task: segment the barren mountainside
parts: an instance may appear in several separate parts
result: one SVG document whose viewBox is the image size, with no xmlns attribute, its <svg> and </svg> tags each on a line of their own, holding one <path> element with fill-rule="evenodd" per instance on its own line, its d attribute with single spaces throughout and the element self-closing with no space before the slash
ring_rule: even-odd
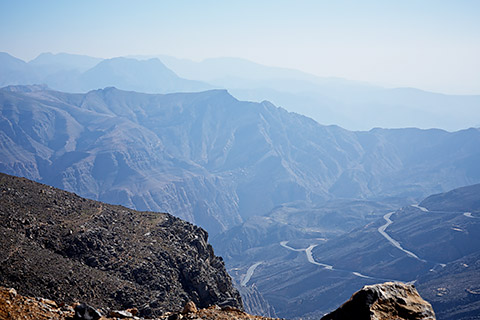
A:
<svg viewBox="0 0 480 320">
<path fill-rule="evenodd" d="M 0 285 L 16 288 L 20 294 L 43 297 L 69 303 L 79 300 L 103 307 L 121 309 L 137 307 L 141 316 L 159 315 L 167 311 L 177 311 L 189 300 L 193 301 L 200 307 L 207 307 L 214 304 L 242 308 L 242 302 L 237 290 L 233 288 L 230 277 L 226 272 L 222 259 L 214 255 L 212 247 L 207 243 L 207 233 L 202 229 L 165 213 L 139 212 L 124 207 L 110 205 L 78 197 L 77 195 L 21 178 L 0 174 Z"/>
</svg>

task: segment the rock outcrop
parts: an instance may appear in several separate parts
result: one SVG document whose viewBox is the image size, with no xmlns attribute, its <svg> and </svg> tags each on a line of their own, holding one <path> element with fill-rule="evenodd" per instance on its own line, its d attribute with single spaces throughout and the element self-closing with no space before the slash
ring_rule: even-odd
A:
<svg viewBox="0 0 480 320">
<path fill-rule="evenodd" d="M 396 282 L 387 282 L 387 283 L 365 286 L 353 295 L 349 300 L 336 310 L 322 318 L 322 320 L 347 320 L 351 319 L 360 320 L 381 320 L 386 319 L 407 320 L 434 320 L 435 316 L 434 312 L 430 304 L 422 299 L 413 285 Z"/>
<path fill-rule="evenodd" d="M 21 178 L 0 174 L 0 285 L 15 288 L 20 294 L 43 297 L 65 303 L 72 303 L 78 300 L 89 304 L 116 310 L 123 310 L 137 306 L 140 316 L 159 316 L 168 311 L 179 311 L 187 301 L 192 301 L 200 308 L 216 305 L 243 308 L 239 293 L 232 285 L 231 280 L 225 269 L 222 258 L 215 256 L 212 247 L 208 244 L 206 231 L 167 213 L 141 212 L 82 198 L 74 194 Z"/>
</svg>

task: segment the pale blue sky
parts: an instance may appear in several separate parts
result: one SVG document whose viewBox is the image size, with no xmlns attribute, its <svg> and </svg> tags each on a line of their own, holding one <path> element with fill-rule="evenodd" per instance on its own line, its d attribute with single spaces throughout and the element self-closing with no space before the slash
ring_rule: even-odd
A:
<svg viewBox="0 0 480 320">
<path fill-rule="evenodd" d="M 116 56 L 164 54 L 196 60 L 212 57 L 230 56 L 244 58 L 264 64 L 298 69 L 322 76 L 334 76 L 392 86 L 409 86 L 444 93 L 480 94 L 480 1 L 405 0 L 351 1 L 301 1 L 250 1 L 165 1 L 157 0 L 105 1 L 0 0 L 0 50 L 28 61 L 42 52 L 68 52 L 108 58 Z"/>
</svg>

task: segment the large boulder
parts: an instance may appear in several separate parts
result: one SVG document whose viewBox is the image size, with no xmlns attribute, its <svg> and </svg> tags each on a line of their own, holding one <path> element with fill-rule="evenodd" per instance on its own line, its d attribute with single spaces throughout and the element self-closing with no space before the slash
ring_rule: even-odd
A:
<svg viewBox="0 0 480 320">
<path fill-rule="evenodd" d="M 354 294 L 349 300 L 336 310 L 322 317 L 322 320 L 345 320 L 352 319 L 359 320 L 370 319 L 381 320 L 385 319 L 426 320 L 435 320 L 435 314 L 430 304 L 422 299 L 413 285 L 396 282 L 387 282 L 382 284 L 369 285 L 365 286 Z"/>
</svg>

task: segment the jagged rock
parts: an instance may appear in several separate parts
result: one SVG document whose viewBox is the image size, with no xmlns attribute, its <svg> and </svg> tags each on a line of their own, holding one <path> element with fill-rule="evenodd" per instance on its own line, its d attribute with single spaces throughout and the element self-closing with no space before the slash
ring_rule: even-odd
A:
<svg viewBox="0 0 480 320">
<path fill-rule="evenodd" d="M 396 282 L 387 282 L 385 283 L 365 286 L 354 294 L 349 300 L 336 310 L 321 318 L 324 320 L 371 320 L 395 319 L 402 320 L 435 320 L 435 314 L 430 304 L 422 299 L 413 285 Z"/>
<path fill-rule="evenodd" d="M 100 312 L 91 306 L 87 304 L 82 303 L 82 304 L 76 306 L 74 310 L 75 310 L 75 313 L 73 319 L 76 320 L 97 320 L 101 318 L 102 316 Z"/>
</svg>

